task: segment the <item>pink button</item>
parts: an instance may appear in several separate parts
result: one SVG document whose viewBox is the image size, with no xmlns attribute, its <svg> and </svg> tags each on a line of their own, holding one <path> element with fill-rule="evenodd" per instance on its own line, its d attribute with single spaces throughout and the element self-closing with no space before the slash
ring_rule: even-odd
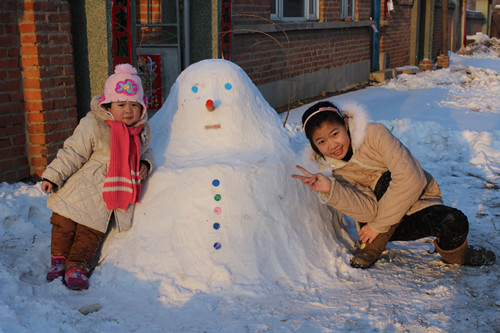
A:
<svg viewBox="0 0 500 333">
<path fill-rule="evenodd" d="M 214 213 L 218 215 L 221 213 L 221 208 L 220 207 L 217 207 L 214 209 Z"/>
</svg>

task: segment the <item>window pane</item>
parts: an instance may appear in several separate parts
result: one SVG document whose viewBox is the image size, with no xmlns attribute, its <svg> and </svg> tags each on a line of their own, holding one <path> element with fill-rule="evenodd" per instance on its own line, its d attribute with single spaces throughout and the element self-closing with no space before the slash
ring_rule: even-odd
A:
<svg viewBox="0 0 500 333">
<path fill-rule="evenodd" d="M 342 3 L 342 16 L 343 18 L 348 17 L 353 17 L 355 2 L 355 0 L 343 0 Z"/>
<path fill-rule="evenodd" d="M 276 5 L 277 5 L 276 2 L 278 0 L 272 0 L 271 3 L 271 13 L 272 15 L 276 15 L 277 14 Z"/>
<path fill-rule="evenodd" d="M 304 0 L 283 0 L 283 17 L 304 17 Z"/>
<path fill-rule="evenodd" d="M 177 28 L 174 26 L 168 26 L 166 27 L 143 27 L 137 29 L 137 45 L 140 46 L 154 45 L 163 44 L 173 45 L 177 44 Z"/>
</svg>

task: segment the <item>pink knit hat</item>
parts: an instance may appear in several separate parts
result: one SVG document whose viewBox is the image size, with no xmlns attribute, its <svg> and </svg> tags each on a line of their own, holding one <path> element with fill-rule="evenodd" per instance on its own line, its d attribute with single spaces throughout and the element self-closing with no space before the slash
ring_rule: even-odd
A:
<svg viewBox="0 0 500 333">
<path fill-rule="evenodd" d="M 104 93 L 98 103 L 99 107 L 106 112 L 107 112 L 106 108 L 101 105 L 119 101 L 123 102 L 132 101 L 140 103 L 143 107 L 141 117 L 143 117 L 147 109 L 147 99 L 144 95 L 141 79 L 137 74 L 137 70 L 129 64 L 120 64 L 115 67 L 115 73 L 109 76 L 104 85 Z"/>
</svg>

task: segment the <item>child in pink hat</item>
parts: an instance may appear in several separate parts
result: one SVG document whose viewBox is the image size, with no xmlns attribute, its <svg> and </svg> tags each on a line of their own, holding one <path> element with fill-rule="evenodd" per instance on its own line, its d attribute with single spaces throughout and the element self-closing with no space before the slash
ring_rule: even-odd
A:
<svg viewBox="0 0 500 333">
<path fill-rule="evenodd" d="M 152 134 L 151 128 L 147 120 L 147 102 L 145 98 L 141 81 L 135 68 L 128 64 L 122 64 L 115 67 L 115 73 L 106 80 L 103 95 L 94 97 L 91 102 L 91 111 L 81 119 L 72 136 L 67 139 L 55 158 L 48 166 L 42 176 L 42 190 L 48 194 L 47 205 L 52 211 L 51 265 L 46 277 L 49 281 L 61 277 L 68 288 L 76 290 L 88 289 L 89 285 L 88 278 L 92 263 L 112 217 L 114 218 L 118 231 L 125 231 L 131 227 L 135 203 L 139 202 L 141 190 L 141 183 L 153 170 L 153 160 L 150 145 Z"/>
</svg>

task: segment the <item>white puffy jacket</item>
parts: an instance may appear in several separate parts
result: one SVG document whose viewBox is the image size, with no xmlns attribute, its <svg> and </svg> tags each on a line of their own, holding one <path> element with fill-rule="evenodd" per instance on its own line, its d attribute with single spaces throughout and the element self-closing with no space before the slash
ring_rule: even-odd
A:
<svg viewBox="0 0 500 333">
<path fill-rule="evenodd" d="M 102 194 L 103 186 L 110 162 L 110 126 L 105 122 L 112 118 L 97 106 L 100 96 L 95 96 L 91 103 L 91 110 L 85 117 L 81 119 L 72 136 L 64 142 L 63 148 L 59 150 L 55 159 L 49 165 L 41 177 L 59 186 L 48 198 L 47 203 L 48 208 L 61 215 L 81 224 L 101 232 L 106 232 L 112 211 L 107 209 Z M 148 162 L 150 166 L 149 173 L 153 170 L 153 159 L 150 145 L 152 137 L 152 131 L 145 115 L 135 126 L 142 124 L 144 128 L 139 135 L 141 144 L 141 155 L 140 159 Z M 128 210 L 114 209 L 118 230 L 122 231 L 127 230 L 131 227 L 133 214 L 135 205 L 129 205 Z"/>
</svg>

